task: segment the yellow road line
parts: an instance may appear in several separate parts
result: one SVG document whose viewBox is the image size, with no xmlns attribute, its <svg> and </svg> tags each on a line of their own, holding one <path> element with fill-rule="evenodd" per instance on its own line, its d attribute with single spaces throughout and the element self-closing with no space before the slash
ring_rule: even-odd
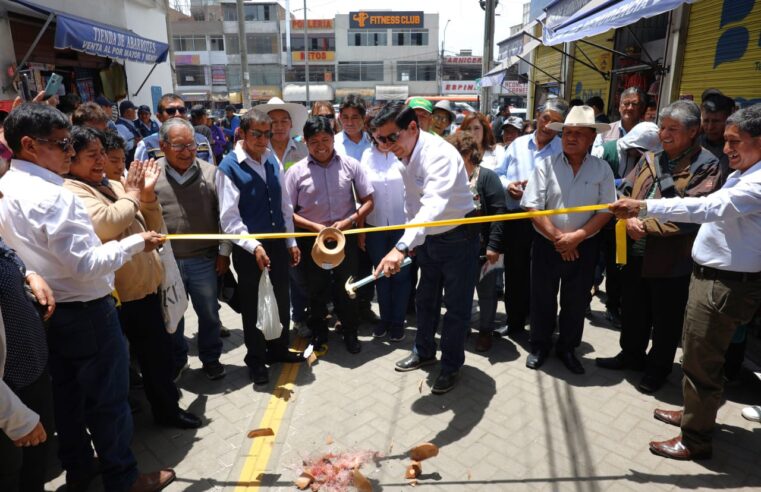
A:
<svg viewBox="0 0 761 492">
<path fill-rule="evenodd" d="M 274 390 L 269 400 L 263 416 L 257 428 L 271 428 L 275 436 L 254 438 L 239 477 L 235 492 L 251 492 L 258 491 L 261 485 L 262 477 L 266 470 L 288 403 L 292 396 L 295 380 L 298 375 L 300 364 L 284 364 Z M 305 344 L 303 340 L 298 341 L 295 348 L 302 351 Z"/>
</svg>

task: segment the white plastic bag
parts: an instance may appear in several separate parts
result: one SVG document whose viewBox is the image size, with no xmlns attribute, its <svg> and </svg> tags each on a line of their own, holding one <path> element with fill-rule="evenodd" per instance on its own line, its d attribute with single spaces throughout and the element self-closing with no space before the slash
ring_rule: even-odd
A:
<svg viewBox="0 0 761 492">
<path fill-rule="evenodd" d="M 259 284 L 257 316 L 257 328 L 262 331 L 266 340 L 273 340 L 279 337 L 282 332 L 282 327 L 279 316 L 277 302 L 275 298 L 274 290 L 266 268 L 261 276 Z"/>
<path fill-rule="evenodd" d="M 173 335 L 188 306 L 188 300 L 185 288 L 170 243 L 166 242 L 159 251 L 159 253 L 164 269 L 164 277 L 161 283 L 160 289 L 160 293 L 162 304 L 162 309 L 166 331 Z"/>
</svg>

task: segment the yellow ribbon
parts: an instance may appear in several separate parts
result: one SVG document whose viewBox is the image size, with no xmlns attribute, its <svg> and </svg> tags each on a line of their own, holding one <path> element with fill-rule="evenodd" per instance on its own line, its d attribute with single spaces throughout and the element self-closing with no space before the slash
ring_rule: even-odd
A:
<svg viewBox="0 0 761 492">
<path fill-rule="evenodd" d="M 538 210 L 526 212 L 480 216 L 416 223 L 412 223 L 366 228 L 351 229 L 343 232 L 347 235 L 398 230 L 413 228 L 453 226 L 501 221 L 527 219 L 545 216 L 603 210 L 607 209 L 608 204 L 597 204 L 550 210 Z M 229 240 L 254 239 L 259 240 L 307 237 L 315 237 L 319 234 L 315 232 L 296 232 L 292 233 L 216 234 L 166 234 L 167 239 L 172 240 Z M 616 262 L 624 265 L 626 261 L 626 233 L 624 221 L 619 221 L 616 225 Z"/>
</svg>

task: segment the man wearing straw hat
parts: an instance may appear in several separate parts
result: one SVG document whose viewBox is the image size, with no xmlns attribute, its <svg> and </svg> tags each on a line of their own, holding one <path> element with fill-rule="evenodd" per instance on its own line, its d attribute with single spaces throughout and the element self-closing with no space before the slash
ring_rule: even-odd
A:
<svg viewBox="0 0 761 492">
<path fill-rule="evenodd" d="M 277 97 L 273 97 L 265 104 L 255 107 L 259 111 L 265 113 L 272 119 L 272 137 L 270 141 L 270 148 L 274 153 L 280 163 L 281 167 L 285 170 L 308 155 L 307 147 L 303 141 L 298 141 L 293 138 L 301 133 L 303 126 L 307 119 L 307 110 L 303 105 L 296 103 L 287 103 Z"/>
<path fill-rule="evenodd" d="M 597 233 L 612 217 L 607 211 L 599 211 L 538 217 L 531 219 L 538 235 L 532 243 L 530 323 L 531 352 L 526 363 L 528 368 L 537 369 L 544 363 L 552 345 L 552 337 L 556 327 L 558 287 L 560 290 L 559 336 L 555 345 L 556 353 L 566 367 L 575 374 L 584 374 L 584 368 L 573 352 L 581 343 L 584 323 L 584 309 L 588 305 L 598 253 Z M 545 210 L 597 204 L 612 203 L 616 198 L 613 173 L 606 162 L 589 154 L 589 149 L 598 133 L 609 128 L 608 124 L 595 122 L 594 110 L 588 106 L 576 106 L 569 111 L 564 123 L 555 122 L 548 125 L 551 130 L 562 131 L 563 152 L 538 161 L 521 199 L 521 206 L 528 210 Z"/>
</svg>

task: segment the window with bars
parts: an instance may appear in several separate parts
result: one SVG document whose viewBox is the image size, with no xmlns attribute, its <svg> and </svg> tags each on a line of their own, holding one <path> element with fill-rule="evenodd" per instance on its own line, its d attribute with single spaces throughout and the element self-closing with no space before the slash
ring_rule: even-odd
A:
<svg viewBox="0 0 761 492">
<path fill-rule="evenodd" d="M 397 81 L 432 81 L 436 80 L 436 70 L 437 66 L 435 61 L 428 62 L 397 62 Z"/>
<path fill-rule="evenodd" d="M 207 67 L 200 65 L 178 65 L 176 68 L 177 86 L 200 86 L 207 85 L 207 76 L 206 78 Z"/>
<path fill-rule="evenodd" d="M 209 40 L 210 42 L 210 51 L 225 51 L 225 45 L 223 36 L 210 36 Z"/>
<path fill-rule="evenodd" d="M 335 69 L 333 65 L 310 65 L 309 70 L 309 82 L 319 82 L 332 81 L 334 78 L 334 71 Z M 286 70 L 285 75 L 285 82 L 305 82 L 306 78 L 305 69 L 304 65 L 293 65 L 291 70 Z"/>
<path fill-rule="evenodd" d="M 275 7 L 271 5 L 253 4 L 244 4 L 244 19 L 247 21 L 267 21 L 276 20 L 276 11 Z M 232 3 L 222 3 L 223 17 L 225 21 L 236 21 L 238 20 L 236 4 Z"/>
<path fill-rule="evenodd" d="M 307 40 L 310 51 L 335 51 L 335 37 L 331 34 L 317 34 L 315 35 L 308 35 Z M 295 34 L 291 36 L 291 51 L 304 51 L 304 39 L 303 35 Z M 285 35 L 282 35 L 282 41 L 283 51 L 285 52 L 287 47 Z"/>
</svg>

